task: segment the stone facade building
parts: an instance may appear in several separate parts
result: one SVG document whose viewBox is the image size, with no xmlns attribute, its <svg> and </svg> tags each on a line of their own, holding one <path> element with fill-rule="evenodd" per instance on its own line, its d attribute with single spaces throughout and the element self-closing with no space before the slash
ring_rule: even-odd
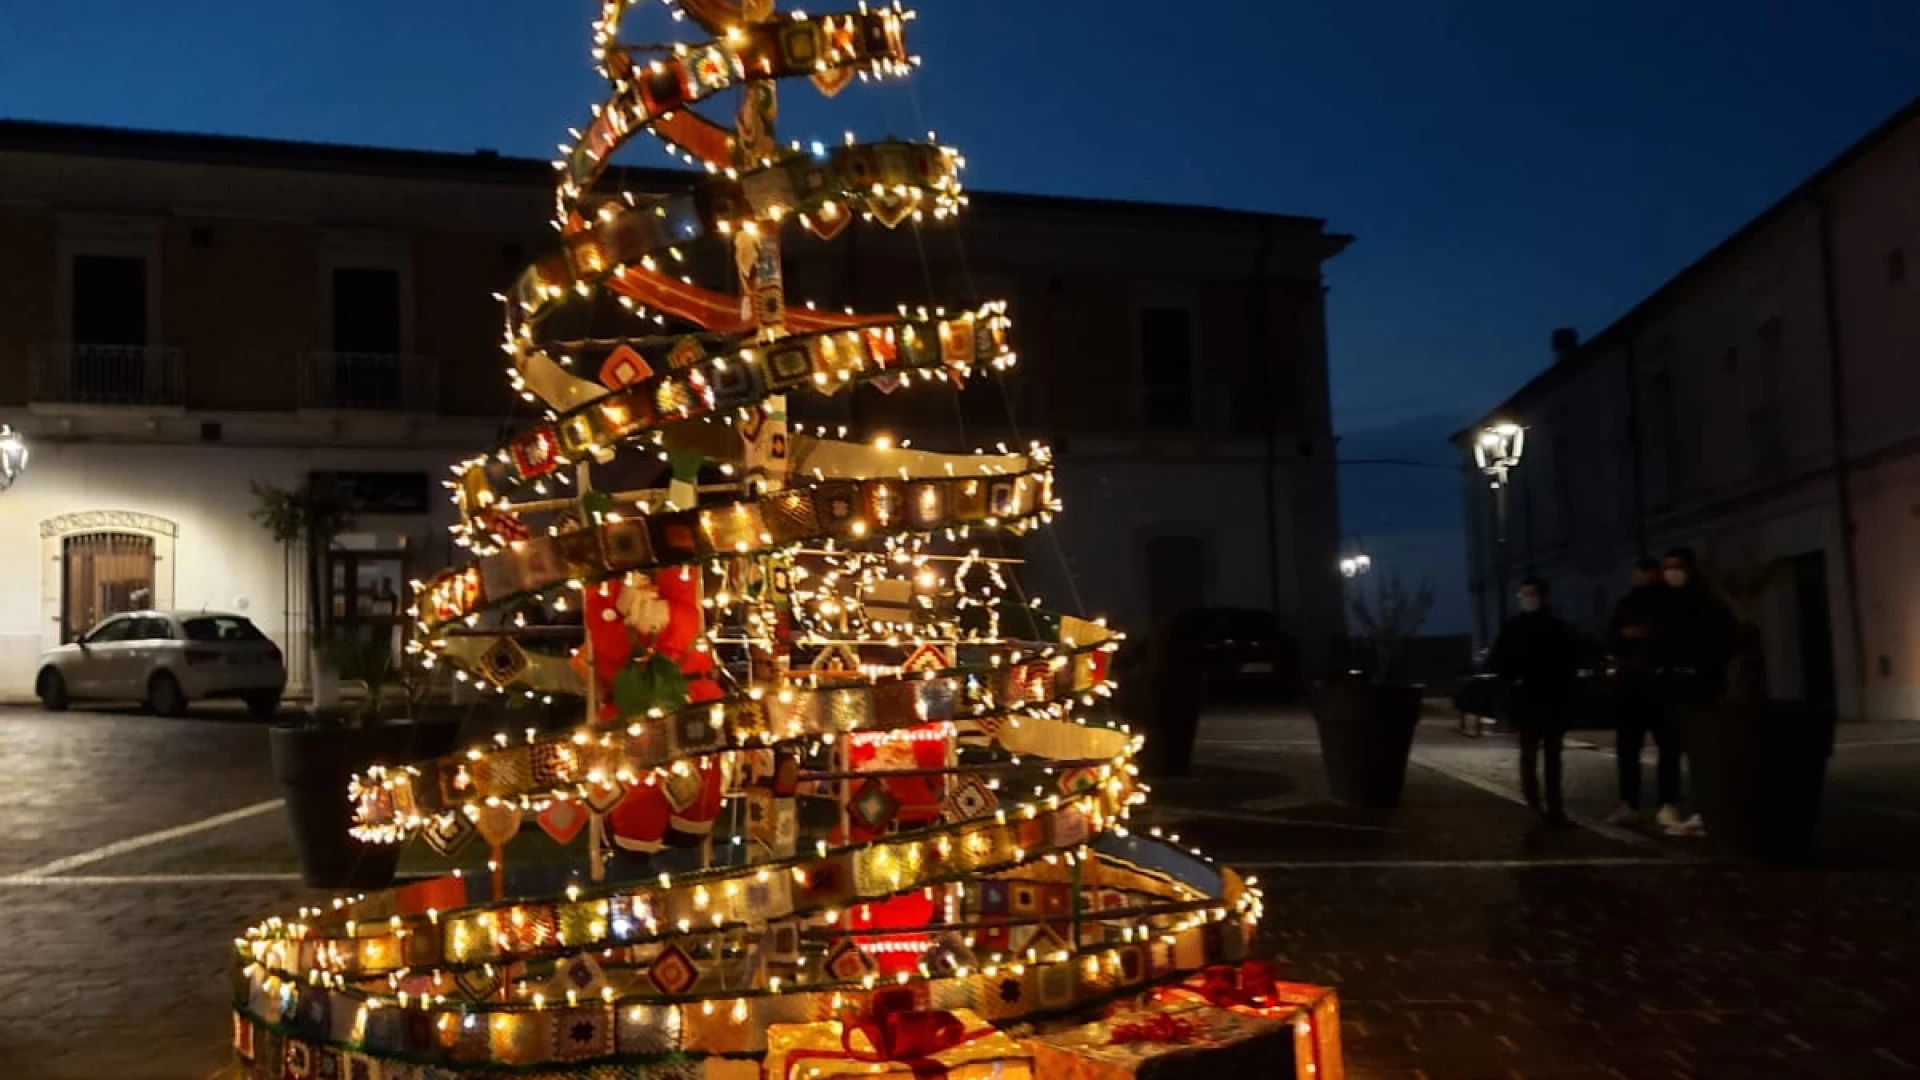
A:
<svg viewBox="0 0 1920 1080">
<path fill-rule="evenodd" d="M 1920 415 L 1911 404 L 1920 394 L 1920 101 L 1915 101 L 1599 334 L 1583 343 L 1561 334 L 1555 362 L 1455 440 L 1465 462 L 1474 430 L 1497 419 L 1525 424 L 1528 441 L 1510 493 L 1506 542 L 1499 543 L 1491 494 L 1467 461 L 1464 484 L 1478 635 L 1490 639 L 1505 596 L 1529 570 L 1552 582 L 1559 608 L 1596 634 L 1624 588 L 1631 557 L 1681 544 L 1695 547 L 1763 635 L 1769 692 L 1776 697 L 1834 702 L 1845 717 L 1920 719 Z"/>
</svg>

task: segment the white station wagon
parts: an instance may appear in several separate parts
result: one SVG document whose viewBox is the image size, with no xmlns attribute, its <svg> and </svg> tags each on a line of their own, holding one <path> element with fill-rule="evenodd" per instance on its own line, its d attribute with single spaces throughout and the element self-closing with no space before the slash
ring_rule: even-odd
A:
<svg viewBox="0 0 1920 1080">
<path fill-rule="evenodd" d="M 35 688 L 45 708 L 57 711 L 78 700 L 141 701 L 150 711 L 166 717 L 181 714 L 192 701 L 223 698 L 243 700 L 254 717 L 266 718 L 276 710 L 288 678 L 281 651 L 246 617 L 229 613 L 144 611 L 115 615 L 99 623 L 79 639 L 43 654 Z"/>
</svg>

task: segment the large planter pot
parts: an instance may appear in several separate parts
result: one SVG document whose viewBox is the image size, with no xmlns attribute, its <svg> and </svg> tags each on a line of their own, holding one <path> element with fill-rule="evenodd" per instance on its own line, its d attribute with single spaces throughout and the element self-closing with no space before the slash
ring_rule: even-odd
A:
<svg viewBox="0 0 1920 1080">
<path fill-rule="evenodd" d="M 1815 844 L 1826 765 L 1833 746 L 1835 718 L 1833 707 L 1805 703 L 1741 701 L 1681 710 L 1682 736 L 1695 798 L 1715 852 L 1740 859 L 1793 859 L 1809 853 Z"/>
<path fill-rule="evenodd" d="M 1139 761 L 1143 775 L 1151 779 L 1185 775 L 1190 768 L 1202 703 L 1202 688 L 1190 673 L 1177 672 L 1162 658 L 1159 662 L 1139 664 L 1120 678 L 1116 704 L 1135 731 L 1144 732 L 1146 739 Z"/>
<path fill-rule="evenodd" d="M 1380 685 L 1360 679 L 1334 679 L 1315 684 L 1312 704 L 1325 768 L 1333 796 L 1343 802 L 1374 809 L 1394 809 L 1400 804 L 1414 731 L 1419 721 L 1422 697 L 1419 687 Z"/>
<path fill-rule="evenodd" d="M 353 821 L 347 786 L 351 777 L 375 764 L 397 765 L 447 754 L 456 749 L 460 721 L 443 719 L 411 723 L 392 723 L 359 728 L 275 726 L 269 730 L 272 769 L 283 789 L 286 810 L 306 884 L 317 887 L 349 889 L 378 889 L 392 883 L 401 845 L 367 845 L 352 838 L 349 831 Z"/>
</svg>

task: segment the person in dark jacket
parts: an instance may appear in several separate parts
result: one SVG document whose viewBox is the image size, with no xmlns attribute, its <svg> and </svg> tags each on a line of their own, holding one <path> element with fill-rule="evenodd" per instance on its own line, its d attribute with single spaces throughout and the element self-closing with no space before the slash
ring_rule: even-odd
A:
<svg viewBox="0 0 1920 1080">
<path fill-rule="evenodd" d="M 1550 610 L 1548 583 L 1531 576 L 1522 582 L 1519 595 L 1521 613 L 1509 619 L 1501 631 L 1489 666 L 1493 672 L 1510 685 L 1510 719 L 1520 733 L 1522 790 L 1529 806 L 1556 827 L 1567 825 L 1562 796 L 1562 746 L 1575 695 L 1579 642 L 1574 628 Z M 1544 748 L 1545 798 L 1542 802 L 1537 762 Z"/>
<path fill-rule="evenodd" d="M 1662 574 L 1668 589 L 1665 602 L 1658 605 L 1653 642 L 1656 663 L 1672 703 L 1693 706 L 1713 704 L 1724 691 L 1734 643 L 1734 624 L 1731 610 L 1706 583 L 1693 550 L 1677 546 L 1664 556 Z"/>
<path fill-rule="evenodd" d="M 1631 825 L 1643 821 L 1639 808 L 1642 783 L 1640 752 L 1649 735 L 1657 747 L 1657 804 L 1663 813 L 1675 814 L 1680 792 L 1680 753 L 1671 718 L 1667 713 L 1660 692 L 1654 634 L 1664 604 L 1669 599 L 1659 562 L 1645 555 L 1634 563 L 1631 589 L 1616 606 L 1607 629 L 1606 646 L 1612 675 L 1619 806 L 1607 819 L 1608 824 Z"/>
<path fill-rule="evenodd" d="M 1734 643 L 1734 620 L 1731 610 L 1707 584 L 1693 549 L 1675 546 L 1664 556 L 1662 574 L 1667 590 L 1654 624 L 1653 649 L 1664 710 L 1674 733 L 1679 730 L 1683 710 L 1711 707 L 1725 692 Z M 1684 820 L 1675 806 L 1662 806 L 1655 819 L 1670 835 L 1704 835 L 1704 825 L 1698 813 Z"/>
</svg>

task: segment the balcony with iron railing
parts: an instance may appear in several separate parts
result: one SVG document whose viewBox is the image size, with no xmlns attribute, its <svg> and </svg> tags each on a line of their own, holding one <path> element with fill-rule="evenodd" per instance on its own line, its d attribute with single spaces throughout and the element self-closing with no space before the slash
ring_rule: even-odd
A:
<svg viewBox="0 0 1920 1080">
<path fill-rule="evenodd" d="M 349 352 L 312 352 L 301 354 L 299 406 L 302 410 L 364 412 L 433 413 L 438 405 L 437 366 L 432 358 L 402 354 Z"/>
<path fill-rule="evenodd" d="M 70 343 L 48 343 L 29 348 L 29 401 L 34 404 L 178 409 L 184 405 L 183 379 L 183 351 L 177 347 Z"/>
</svg>

